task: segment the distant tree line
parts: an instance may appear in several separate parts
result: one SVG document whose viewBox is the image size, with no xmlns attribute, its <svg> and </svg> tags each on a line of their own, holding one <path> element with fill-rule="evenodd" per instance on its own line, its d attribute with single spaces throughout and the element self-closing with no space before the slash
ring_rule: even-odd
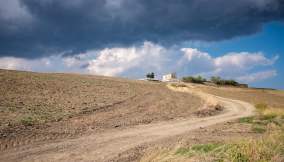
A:
<svg viewBox="0 0 284 162">
<path fill-rule="evenodd" d="M 231 79 L 229 80 L 221 79 L 220 77 L 216 76 L 212 76 L 211 79 L 212 82 L 218 85 L 224 85 L 239 86 L 240 84 L 236 81 Z"/>
<path fill-rule="evenodd" d="M 187 82 L 196 83 L 203 84 L 205 81 L 206 83 L 206 79 L 201 76 L 193 77 L 195 76 L 186 76 L 188 77 L 183 77 L 182 80 L 183 82 Z"/>
<path fill-rule="evenodd" d="M 216 76 L 212 76 L 209 80 L 217 85 L 224 85 L 237 86 L 241 85 L 236 81 L 231 79 L 229 80 L 223 79 L 220 77 Z M 207 82 L 206 78 L 204 78 L 201 76 L 195 76 L 197 77 L 191 76 L 186 76 L 188 77 L 183 77 L 182 80 L 184 82 L 196 83 L 201 84 L 205 84 L 203 83 Z"/>
</svg>

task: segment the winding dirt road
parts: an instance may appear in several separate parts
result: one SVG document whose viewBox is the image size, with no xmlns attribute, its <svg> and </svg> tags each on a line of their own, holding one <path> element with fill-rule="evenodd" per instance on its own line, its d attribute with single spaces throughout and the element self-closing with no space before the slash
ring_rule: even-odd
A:
<svg viewBox="0 0 284 162">
<path fill-rule="evenodd" d="M 197 94 L 204 99 L 206 105 L 206 102 L 217 102 L 225 108 L 223 112 L 219 115 L 201 118 L 193 118 L 153 124 L 141 125 L 130 128 L 128 128 L 117 130 L 112 130 L 99 134 L 94 134 L 74 139 L 56 141 L 53 143 L 43 143 L 35 145 L 35 144 L 18 148 L 0 153 L 0 161 L 6 162 L 13 161 L 22 161 L 26 162 L 39 161 L 64 161 L 68 162 L 89 161 L 108 161 L 116 157 L 118 154 L 133 148 L 147 143 L 151 143 L 161 139 L 183 134 L 202 127 L 207 127 L 216 124 L 239 118 L 253 115 L 254 111 L 254 106 L 248 103 L 242 101 L 219 97 L 192 90 L 188 88 L 178 88 L 173 90 Z"/>
</svg>

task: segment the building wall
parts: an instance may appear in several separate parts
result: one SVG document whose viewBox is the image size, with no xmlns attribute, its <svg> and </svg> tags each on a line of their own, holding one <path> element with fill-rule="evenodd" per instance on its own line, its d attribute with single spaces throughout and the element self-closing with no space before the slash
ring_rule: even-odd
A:
<svg viewBox="0 0 284 162">
<path fill-rule="evenodd" d="M 170 73 L 172 74 L 163 75 L 162 80 L 163 81 L 171 81 L 176 80 L 176 74 L 174 73 Z"/>
</svg>

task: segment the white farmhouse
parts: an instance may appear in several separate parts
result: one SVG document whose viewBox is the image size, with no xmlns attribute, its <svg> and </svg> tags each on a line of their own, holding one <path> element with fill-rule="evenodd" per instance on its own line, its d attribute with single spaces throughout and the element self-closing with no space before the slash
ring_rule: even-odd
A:
<svg viewBox="0 0 284 162">
<path fill-rule="evenodd" d="M 178 81 L 176 74 L 177 73 L 169 73 L 171 74 L 163 75 L 162 80 L 164 82 L 174 82 Z"/>
</svg>

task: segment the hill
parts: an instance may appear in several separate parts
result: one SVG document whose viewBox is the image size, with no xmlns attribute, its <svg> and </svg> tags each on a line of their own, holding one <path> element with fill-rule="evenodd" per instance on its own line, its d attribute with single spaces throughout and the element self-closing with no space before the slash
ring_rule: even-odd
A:
<svg viewBox="0 0 284 162">
<path fill-rule="evenodd" d="M 119 78 L 73 74 L 47 73 L 40 73 L 0 70 L 0 161 L 87 161 L 148 161 L 212 161 L 216 160 L 233 161 L 283 161 L 284 132 L 284 92 L 277 90 L 215 86 L 186 83 L 167 84 L 159 82 L 138 81 Z"/>
<path fill-rule="evenodd" d="M 86 133 L 91 130 L 96 132 L 103 131 L 107 129 L 128 127 L 134 125 L 145 124 L 160 121 L 165 121 L 190 116 L 203 102 L 197 97 L 186 94 L 171 91 L 162 83 L 154 83 L 142 81 L 136 81 L 119 78 L 73 74 L 38 73 L 3 70 L 0 71 L 0 141 L 12 141 L 15 143 L 20 140 L 32 142 L 37 140 L 56 139 L 72 137 Z"/>
</svg>

